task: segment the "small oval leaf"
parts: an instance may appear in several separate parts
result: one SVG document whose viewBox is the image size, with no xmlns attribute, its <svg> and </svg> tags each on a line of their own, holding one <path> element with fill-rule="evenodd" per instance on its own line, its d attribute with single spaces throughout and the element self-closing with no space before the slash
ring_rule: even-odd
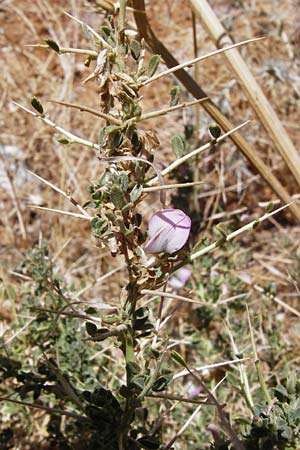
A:
<svg viewBox="0 0 300 450">
<path fill-rule="evenodd" d="M 139 59 L 141 48 L 141 46 L 139 42 L 135 40 L 132 40 L 130 43 L 130 49 L 132 57 L 137 61 Z"/>
<path fill-rule="evenodd" d="M 171 356 L 174 361 L 183 367 L 187 367 L 186 363 L 184 359 L 182 357 L 177 351 L 173 350 L 171 353 Z"/>
<path fill-rule="evenodd" d="M 72 142 L 68 139 L 64 137 L 58 137 L 57 140 L 60 144 L 67 145 L 71 143 Z"/>
<path fill-rule="evenodd" d="M 85 324 L 87 333 L 91 336 L 95 336 L 95 335 L 97 332 L 97 326 L 92 322 L 86 322 Z"/>
<path fill-rule="evenodd" d="M 158 55 L 153 55 L 149 63 L 148 70 L 148 76 L 151 77 L 154 75 L 157 69 L 160 62 L 160 56 Z"/>
<path fill-rule="evenodd" d="M 180 88 L 179 86 L 175 86 L 171 88 L 170 93 L 171 98 L 170 102 L 170 106 L 176 106 L 178 104 L 180 92 Z"/>
<path fill-rule="evenodd" d="M 43 107 L 39 100 L 38 100 L 35 96 L 31 98 L 31 104 L 34 109 L 41 114 L 45 113 L 44 112 Z"/>
<path fill-rule="evenodd" d="M 49 38 L 47 39 L 45 39 L 46 44 L 52 49 L 56 52 L 58 53 L 60 52 L 60 48 L 59 46 L 53 39 Z"/>
<path fill-rule="evenodd" d="M 171 138 L 171 143 L 172 149 L 176 157 L 179 158 L 185 154 L 185 142 L 181 135 L 176 135 Z"/>
<path fill-rule="evenodd" d="M 217 125 L 211 125 L 209 128 L 209 133 L 212 139 L 218 139 L 220 137 L 221 133 L 221 128 Z"/>
</svg>

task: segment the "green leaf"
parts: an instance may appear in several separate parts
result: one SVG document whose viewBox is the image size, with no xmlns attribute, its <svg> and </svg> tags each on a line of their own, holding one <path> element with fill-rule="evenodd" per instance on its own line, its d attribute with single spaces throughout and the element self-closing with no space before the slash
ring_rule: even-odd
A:
<svg viewBox="0 0 300 450">
<path fill-rule="evenodd" d="M 120 126 L 116 125 L 110 125 L 106 127 L 105 126 L 104 131 L 105 135 L 108 136 L 115 133 L 120 130 Z"/>
<path fill-rule="evenodd" d="M 128 203 L 122 208 L 122 212 L 125 213 L 126 213 L 132 209 L 134 205 L 132 204 L 134 203 L 130 202 Z M 131 223 L 130 226 L 132 227 Z M 129 229 L 128 230 L 129 232 Z M 132 230 L 133 232 L 133 229 Z"/>
<path fill-rule="evenodd" d="M 60 48 L 59 46 L 53 39 L 49 38 L 47 39 L 45 39 L 46 44 L 52 49 L 56 52 L 58 53 L 60 52 Z"/>
<path fill-rule="evenodd" d="M 118 181 L 121 188 L 124 193 L 127 192 L 128 188 L 128 177 L 127 173 L 123 171 L 124 172 L 120 172 L 118 177 Z"/>
<path fill-rule="evenodd" d="M 101 128 L 99 132 L 98 144 L 100 148 L 104 147 L 106 141 L 106 137 L 105 128 Z"/>
<path fill-rule="evenodd" d="M 126 368 L 129 374 L 129 378 L 131 378 L 135 375 L 139 374 L 141 370 L 137 363 L 130 361 L 128 361 L 126 365 Z"/>
<path fill-rule="evenodd" d="M 130 199 L 132 203 L 134 203 L 138 200 L 141 195 L 143 190 L 143 186 L 138 184 L 136 184 L 133 188 L 131 192 L 130 193 Z"/>
<path fill-rule="evenodd" d="M 143 376 L 138 375 L 134 377 L 133 378 L 129 384 L 128 387 L 132 393 L 139 394 L 144 389 L 145 385 L 145 377 Z"/>
<path fill-rule="evenodd" d="M 108 337 L 107 334 L 109 331 L 109 329 L 107 328 L 99 328 L 101 329 L 97 329 L 97 331 L 95 335 L 93 336 L 95 341 L 102 341 L 106 339 Z"/>
<path fill-rule="evenodd" d="M 282 402 L 287 400 L 289 398 L 289 394 L 285 387 L 281 385 L 278 385 L 274 390 L 275 395 L 278 399 L 278 400 Z"/>
<path fill-rule="evenodd" d="M 136 310 L 133 315 L 134 318 L 132 326 L 134 330 L 140 330 L 140 331 L 144 330 L 148 330 L 153 328 L 153 324 L 148 320 L 149 314 L 149 309 L 145 307 L 141 307 Z"/>
<path fill-rule="evenodd" d="M 35 96 L 31 98 L 31 104 L 34 109 L 41 114 L 45 113 L 44 112 L 42 105 L 38 99 Z"/>
<path fill-rule="evenodd" d="M 149 63 L 148 70 L 148 76 L 151 77 L 154 75 L 157 69 L 160 62 L 160 56 L 158 55 L 153 55 Z"/>
<path fill-rule="evenodd" d="M 177 351 L 173 350 L 171 352 L 171 356 L 174 361 L 183 367 L 187 368 L 187 365 L 185 361 Z"/>
<path fill-rule="evenodd" d="M 64 137 L 58 137 L 57 140 L 57 142 L 62 143 L 60 144 L 67 145 L 71 143 L 71 141 L 70 140 Z"/>
<path fill-rule="evenodd" d="M 185 142 L 181 135 L 176 135 L 171 138 L 171 143 L 172 149 L 176 157 L 177 158 L 178 158 L 182 157 L 185 153 Z"/>
<path fill-rule="evenodd" d="M 110 44 L 110 45 L 114 45 L 116 41 L 115 38 L 114 33 L 112 29 L 106 25 L 104 25 L 100 27 L 100 33 L 104 40 Z"/>
<path fill-rule="evenodd" d="M 142 148 L 142 142 L 139 138 L 139 135 L 137 131 L 135 130 L 134 129 L 131 140 L 132 147 L 132 151 L 135 156 L 137 156 L 141 150 Z"/>
<path fill-rule="evenodd" d="M 84 35 L 90 42 L 94 42 L 94 38 L 92 34 L 89 30 L 87 24 L 83 23 L 82 26 L 82 31 Z"/>
<path fill-rule="evenodd" d="M 225 237 L 221 237 L 223 238 L 218 239 L 215 244 L 217 246 L 215 247 L 220 247 L 227 242 L 227 239 Z"/>
<path fill-rule="evenodd" d="M 139 104 L 135 104 L 134 109 L 134 111 L 133 112 L 136 117 L 140 117 L 142 113 L 142 109 L 140 105 Z"/>
<path fill-rule="evenodd" d="M 152 358 L 150 359 L 158 359 L 160 355 L 160 352 L 157 350 L 153 348 L 149 345 L 144 348 L 143 353 L 143 354 L 146 359 Z"/>
<path fill-rule="evenodd" d="M 85 311 L 86 314 L 90 315 L 97 314 L 97 309 L 93 307 L 88 307 Z"/>
<path fill-rule="evenodd" d="M 287 425 L 286 425 L 281 433 L 281 436 L 286 439 L 289 440 L 291 440 L 293 436 L 293 432 L 291 428 Z"/>
<path fill-rule="evenodd" d="M 95 336 L 95 335 L 97 332 L 97 326 L 92 322 L 86 322 L 85 324 L 87 333 L 91 336 Z"/>
<path fill-rule="evenodd" d="M 216 227 L 217 231 L 221 234 L 223 238 L 227 239 L 227 234 L 223 228 L 222 229 L 222 224 L 220 223 L 216 225 Z"/>
<path fill-rule="evenodd" d="M 120 131 L 116 131 L 113 135 L 111 142 L 111 146 L 113 149 L 118 148 L 120 147 L 124 140 L 124 136 L 122 132 Z"/>
<path fill-rule="evenodd" d="M 134 320 L 132 326 L 134 330 L 139 331 L 144 331 L 151 330 L 154 328 L 152 323 L 149 321 L 138 320 Z"/>
<path fill-rule="evenodd" d="M 132 40 L 130 43 L 130 49 L 132 57 L 136 60 L 138 60 L 140 55 L 141 47 L 140 43 L 136 40 Z"/>
<path fill-rule="evenodd" d="M 218 139 L 220 137 L 221 133 L 221 128 L 217 125 L 211 125 L 209 128 L 209 132 L 213 140 L 214 139 Z"/>
<path fill-rule="evenodd" d="M 266 207 L 266 213 L 270 213 L 273 209 L 274 208 L 274 204 L 271 200 Z"/>
<path fill-rule="evenodd" d="M 133 315 L 135 319 L 147 319 L 149 315 L 149 309 L 146 307 L 140 307 L 135 311 Z"/>
<path fill-rule="evenodd" d="M 118 209 L 122 209 L 126 204 L 127 203 L 121 188 L 118 185 L 114 184 L 111 189 L 110 194 L 110 198 L 112 202 Z"/>
<path fill-rule="evenodd" d="M 171 98 L 170 102 L 170 106 L 176 106 L 178 104 L 180 92 L 180 88 L 179 86 L 175 86 L 171 88 L 170 93 Z"/>
<path fill-rule="evenodd" d="M 122 385 L 121 386 L 119 389 L 119 394 L 124 398 L 130 398 L 131 394 L 131 391 L 126 387 L 128 386 Z"/>
<path fill-rule="evenodd" d="M 94 231 L 101 231 L 106 225 L 107 227 L 107 220 L 106 220 L 103 218 L 96 216 L 91 220 L 91 226 Z"/>
<path fill-rule="evenodd" d="M 166 389 L 172 378 L 172 376 L 168 377 L 162 376 L 158 378 L 152 386 L 152 391 L 156 392 L 160 392 Z"/>
</svg>

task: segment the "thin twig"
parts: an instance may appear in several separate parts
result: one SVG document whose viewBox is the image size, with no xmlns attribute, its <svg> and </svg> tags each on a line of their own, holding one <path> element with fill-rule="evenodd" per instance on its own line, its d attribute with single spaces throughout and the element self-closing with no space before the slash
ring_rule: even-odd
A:
<svg viewBox="0 0 300 450">
<path fill-rule="evenodd" d="M 0 159 L 2 160 L 2 164 L 11 189 L 11 194 L 13 202 L 15 207 L 18 220 L 22 237 L 25 240 L 27 240 L 27 232 L 25 224 L 22 213 L 20 201 L 19 201 L 15 187 L 15 185 L 10 173 L 7 167 L 6 161 L 3 154 L 0 151 Z"/>
<path fill-rule="evenodd" d="M 154 290 L 144 289 L 140 291 L 142 295 L 147 295 L 163 297 L 169 298 L 174 300 L 178 300 L 186 302 L 193 303 L 203 306 L 209 306 L 214 307 L 216 306 L 212 304 L 212 305 L 206 302 L 200 302 L 197 300 L 189 299 L 191 298 L 181 296 L 176 294 L 164 292 L 165 291 Z"/>
<path fill-rule="evenodd" d="M 81 138 L 66 130 L 62 127 L 56 124 L 45 116 L 34 112 L 32 111 L 28 108 L 14 101 L 12 101 L 12 103 L 33 116 L 38 118 L 48 125 L 54 129 L 59 132 L 70 140 L 69 143 L 71 144 L 75 143 L 84 145 L 85 146 L 99 151 L 100 147 L 96 144 L 92 142 L 85 139 Z"/>
<path fill-rule="evenodd" d="M 71 216 L 77 218 L 78 218 L 91 221 L 90 220 L 90 219 L 85 216 L 87 215 L 80 214 L 62 210 L 55 209 L 44 207 L 39 206 L 35 205 L 28 205 L 29 209 L 30 208 L 41 210 L 58 214 Z"/>
<path fill-rule="evenodd" d="M 46 180 L 40 176 L 34 173 L 35 172 L 28 171 L 29 175 L 30 174 L 60 194 L 70 201 L 87 219 L 91 219 L 92 218 L 82 207 L 72 196 L 67 193 L 50 182 Z"/>
<path fill-rule="evenodd" d="M 82 26 L 86 26 L 87 30 L 91 32 L 99 41 L 105 49 L 106 48 L 111 49 L 111 47 L 93 28 L 86 24 L 82 21 L 70 14 L 66 12 L 64 12 L 65 15 L 73 20 L 77 23 L 78 23 Z"/>
<path fill-rule="evenodd" d="M 114 117 L 96 110 L 88 107 L 84 105 L 80 105 L 66 102 L 53 100 L 49 100 L 50 103 L 54 103 L 57 104 L 76 109 L 83 112 L 87 112 L 91 114 L 104 119 L 109 122 L 120 126 L 122 125 L 122 121 Z"/>
<path fill-rule="evenodd" d="M 67 411 L 55 408 L 48 407 L 43 405 L 26 402 L 12 399 L 8 397 L 0 397 L 0 401 L 6 401 L 37 409 L 40 409 L 51 413 L 52 414 L 58 414 L 58 415 L 71 417 L 80 420 L 88 420 L 88 417 Z"/>
<path fill-rule="evenodd" d="M 6 347 L 9 344 L 16 338 L 26 330 L 31 323 L 35 320 L 37 319 L 33 318 L 32 318 L 21 328 L 15 333 L 11 336 L 3 343 L 0 344 L 0 349 L 2 349 Z"/>
<path fill-rule="evenodd" d="M 223 362 L 208 365 L 199 367 L 197 367 L 190 369 L 193 373 L 193 371 L 197 372 L 201 372 L 214 369 L 225 366 L 230 365 L 238 364 L 242 362 L 252 360 L 252 358 L 250 357 L 244 357 L 246 358 L 242 358 L 230 360 Z M 186 370 L 184 370 L 180 372 L 173 376 L 173 380 L 183 377 L 189 374 L 190 372 Z"/>
<path fill-rule="evenodd" d="M 245 371 L 244 363 L 243 365 L 241 361 L 238 363 L 238 367 L 240 375 L 240 384 L 247 404 L 252 414 L 253 412 L 254 403 L 253 400 L 252 395 L 250 389 L 249 382 L 246 370 Z M 227 332 L 229 336 L 233 350 L 233 351 L 236 356 L 239 355 L 239 351 L 230 328 L 229 322 L 225 321 L 224 320 L 224 325 Z M 255 355 L 254 358 L 255 360 Z"/>
<path fill-rule="evenodd" d="M 222 141 L 232 134 L 250 123 L 250 120 L 248 120 L 234 128 L 228 132 L 224 134 L 215 140 L 212 141 L 198 148 L 176 160 L 172 163 L 166 168 L 162 171 L 161 170 L 161 175 L 164 176 L 170 173 L 171 172 L 180 165 L 187 161 L 189 159 L 205 151 L 210 148 L 214 147 L 214 146 Z M 154 184 L 158 181 L 157 177 L 152 179 L 148 182 L 148 186 Z"/>
<path fill-rule="evenodd" d="M 92 50 L 86 49 L 69 48 L 63 47 L 59 47 L 59 52 L 56 52 L 60 54 L 71 53 L 80 54 L 84 55 L 97 57 L 98 56 L 98 52 Z M 27 44 L 23 45 L 26 47 L 30 47 L 44 49 L 50 49 L 49 45 L 45 44 Z"/>
<path fill-rule="evenodd" d="M 197 181 L 199 182 L 191 182 L 183 183 L 171 184 L 160 186 L 162 185 L 157 186 L 145 187 L 143 188 L 143 192 L 153 192 L 159 190 L 165 190 L 172 189 L 185 188 L 194 186 L 202 184 L 206 184 L 203 182 Z"/>
<path fill-rule="evenodd" d="M 76 293 L 74 298 L 77 298 L 83 294 L 88 290 L 94 287 L 95 287 L 96 284 L 101 283 L 108 278 L 116 273 L 120 271 L 126 267 L 126 264 L 124 264 L 113 270 L 97 278 L 93 283 L 89 284 Z"/>
<path fill-rule="evenodd" d="M 218 414 L 223 428 L 227 433 L 233 445 L 236 450 L 245 450 L 244 444 L 242 443 L 233 429 L 223 410 L 224 406 L 219 403 L 215 396 L 213 392 L 208 389 L 201 379 L 196 373 L 191 371 L 187 365 L 186 368 L 192 377 L 197 381 L 207 394 L 210 401 L 215 404 L 216 408 Z"/>
<path fill-rule="evenodd" d="M 254 227 L 260 223 L 281 211 L 290 206 L 291 203 L 288 204 L 283 206 L 270 213 L 267 213 L 261 217 L 238 229 L 224 237 L 224 242 L 228 242 L 232 240 L 239 235 L 246 231 L 248 231 L 253 230 L 253 226 Z M 217 241 L 212 244 L 211 244 L 196 252 L 191 254 L 190 260 L 193 261 L 203 255 L 210 252 L 217 248 L 220 244 L 220 241 Z"/>
<path fill-rule="evenodd" d="M 263 375 L 261 368 L 260 359 L 259 359 L 256 347 L 254 335 L 253 331 L 253 327 L 251 321 L 250 313 L 249 310 L 247 302 L 246 304 L 247 316 L 252 346 L 254 354 L 255 360 L 255 365 L 260 385 L 265 399 L 268 404 L 268 405 L 272 405 L 272 399 L 270 395 L 265 381 Z"/>
<path fill-rule="evenodd" d="M 152 397 L 150 398 L 173 400 L 185 403 L 197 404 L 204 405 L 209 405 L 213 406 L 216 404 L 212 403 L 211 403 L 206 400 L 198 400 L 191 398 L 187 398 L 175 395 L 167 394 L 147 394 L 146 397 Z"/>
<path fill-rule="evenodd" d="M 196 409 L 191 415 L 185 423 L 180 429 L 173 437 L 163 448 L 163 450 L 167 450 L 171 448 L 176 440 L 181 436 L 191 423 L 202 407 L 202 405 L 199 405 Z M 212 393 L 214 393 L 223 382 L 225 378 L 221 379 L 218 384 L 213 388 Z"/>
<path fill-rule="evenodd" d="M 204 98 L 203 98 L 195 100 L 189 102 L 185 102 L 178 105 L 172 106 L 161 110 L 150 112 L 143 114 L 136 120 L 140 121 L 147 120 L 153 118 L 162 116 L 174 111 L 185 108 L 191 106 L 196 105 L 208 100 L 208 97 Z M 130 121 L 132 120 L 131 118 Z"/>
<path fill-rule="evenodd" d="M 158 74 L 151 77 L 142 83 L 142 86 L 145 86 L 152 82 L 157 80 L 165 76 L 187 67 L 216 55 L 241 46 L 246 45 L 253 42 L 259 41 L 265 39 L 265 37 L 258 38 L 254 38 L 243 41 L 240 42 L 221 49 L 216 50 L 210 53 L 190 60 L 184 63 L 178 65 Z"/>
</svg>

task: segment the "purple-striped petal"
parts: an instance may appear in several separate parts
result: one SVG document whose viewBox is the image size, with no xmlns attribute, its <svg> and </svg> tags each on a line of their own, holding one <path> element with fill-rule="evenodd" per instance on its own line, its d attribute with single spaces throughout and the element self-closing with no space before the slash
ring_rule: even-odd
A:
<svg viewBox="0 0 300 450">
<path fill-rule="evenodd" d="M 190 233 L 191 225 L 191 219 L 182 211 L 178 209 L 163 209 L 153 215 L 149 222 L 148 231 L 149 240 L 145 243 L 145 249 L 150 253 L 158 253 L 163 252 L 173 254 L 182 248 L 186 243 Z"/>
</svg>

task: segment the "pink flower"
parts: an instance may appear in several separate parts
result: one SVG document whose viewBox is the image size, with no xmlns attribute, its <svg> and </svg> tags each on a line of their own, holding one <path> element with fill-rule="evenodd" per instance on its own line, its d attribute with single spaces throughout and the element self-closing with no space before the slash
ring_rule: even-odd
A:
<svg viewBox="0 0 300 450">
<path fill-rule="evenodd" d="M 173 289 L 178 290 L 176 289 L 180 289 L 185 286 L 185 285 L 191 276 L 192 274 L 191 270 L 186 267 L 182 267 L 176 271 L 170 279 L 169 283 Z"/>
<path fill-rule="evenodd" d="M 178 209 L 164 209 L 155 213 L 149 221 L 148 232 L 149 239 L 145 245 L 145 250 L 151 253 L 158 253 L 163 252 L 171 254 L 175 253 L 183 247 L 187 241 L 190 233 L 191 225 L 191 219 L 182 211 Z"/>
</svg>

